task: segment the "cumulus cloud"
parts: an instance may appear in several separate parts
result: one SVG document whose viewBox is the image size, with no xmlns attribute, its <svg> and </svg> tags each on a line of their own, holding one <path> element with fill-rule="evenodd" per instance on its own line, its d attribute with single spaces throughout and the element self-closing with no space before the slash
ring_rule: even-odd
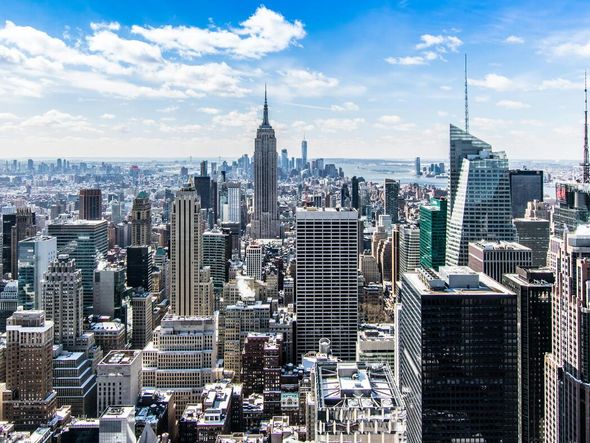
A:
<svg viewBox="0 0 590 443">
<path fill-rule="evenodd" d="M 387 63 L 395 65 L 395 64 L 408 66 L 413 65 L 422 65 L 426 64 L 426 59 L 421 56 L 407 56 L 403 57 L 387 57 L 385 60 Z"/>
<path fill-rule="evenodd" d="M 40 97 L 49 89 L 80 89 L 123 98 L 190 98 L 208 95 L 229 96 L 242 96 L 250 91 L 243 85 L 245 79 L 259 74 L 256 68 L 246 66 L 237 69 L 222 60 L 195 63 L 194 56 L 204 54 L 218 54 L 232 57 L 257 59 L 267 54 L 280 51 L 297 44 L 306 34 L 301 21 L 290 21 L 277 12 L 262 6 L 237 27 L 217 28 L 174 27 L 148 28 L 134 25 L 131 30 L 137 38 L 124 37 L 119 23 L 90 23 L 91 32 L 75 40 L 66 36 L 54 37 L 41 30 L 7 21 L 0 28 L 0 63 L 3 80 L 0 91 L 15 95 Z M 329 84 L 334 79 L 319 76 L 311 86 L 316 86 L 323 81 Z"/>
<path fill-rule="evenodd" d="M 350 102 L 345 102 L 339 105 L 333 104 L 335 105 L 331 105 L 330 109 L 333 111 L 339 112 L 352 111 L 357 111 L 360 109 L 358 105 L 353 102 L 348 101 Z"/>
<path fill-rule="evenodd" d="M 114 119 L 116 115 L 108 113 L 105 113 L 100 116 L 101 119 L 110 120 Z"/>
<path fill-rule="evenodd" d="M 485 75 L 483 79 L 469 79 L 469 84 L 472 85 L 488 89 L 499 91 L 505 91 L 513 89 L 516 87 L 515 82 L 507 77 L 493 73 Z"/>
<path fill-rule="evenodd" d="M 445 35 L 441 34 L 437 35 L 427 34 L 420 35 L 420 42 L 415 45 L 415 49 L 420 50 L 420 54 L 415 55 L 391 57 L 384 58 L 388 64 L 407 66 L 424 65 L 432 61 L 437 60 L 445 61 L 444 54 L 451 52 L 456 52 L 463 42 L 460 38 L 454 35 Z"/>
<path fill-rule="evenodd" d="M 501 100 L 496 103 L 496 106 L 502 107 L 508 109 L 519 109 L 530 108 L 530 105 L 526 103 L 520 101 L 510 100 Z"/>
<path fill-rule="evenodd" d="M 201 112 L 206 114 L 215 115 L 220 113 L 220 110 L 216 108 L 212 107 L 202 107 L 198 109 Z"/>
<path fill-rule="evenodd" d="M 281 78 L 282 86 L 288 90 L 288 92 L 297 96 L 314 97 L 322 95 L 331 90 L 334 90 L 339 84 L 339 80 L 328 76 L 320 72 L 303 69 L 288 69 L 277 72 Z"/>
<path fill-rule="evenodd" d="M 290 22 L 282 15 L 261 5 L 255 13 L 237 27 L 227 29 L 215 28 L 211 29 L 205 28 L 167 25 L 159 28 L 145 27 L 134 25 L 131 31 L 167 50 L 173 50 L 190 57 L 199 57 L 206 54 L 227 53 L 240 58 L 260 58 L 266 54 L 283 50 L 305 37 L 306 33 L 302 22 L 298 20 Z"/>
<path fill-rule="evenodd" d="M 522 37 L 514 35 L 509 35 L 504 41 L 505 43 L 510 44 L 522 44 L 524 43 L 524 39 Z"/>
</svg>

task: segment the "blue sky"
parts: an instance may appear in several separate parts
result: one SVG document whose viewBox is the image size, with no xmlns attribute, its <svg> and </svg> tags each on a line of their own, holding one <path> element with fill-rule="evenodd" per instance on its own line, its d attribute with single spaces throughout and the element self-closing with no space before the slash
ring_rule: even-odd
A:
<svg viewBox="0 0 590 443">
<path fill-rule="evenodd" d="M 145 1 L 70 1 L 12 1 L 0 3 L 0 139 L 3 157 L 114 157 L 213 156 L 234 157 L 253 151 L 253 140 L 260 117 L 264 83 L 268 85 L 271 122 L 277 131 L 278 147 L 298 156 L 301 137 L 306 133 L 311 157 L 409 158 L 420 155 L 431 159 L 448 156 L 448 123 L 463 125 L 463 56 L 469 54 L 470 131 L 508 153 L 510 158 L 580 158 L 583 129 L 583 77 L 590 58 L 590 11 L 585 2 L 513 1 L 478 2 L 350 1 L 205 2 Z"/>
</svg>

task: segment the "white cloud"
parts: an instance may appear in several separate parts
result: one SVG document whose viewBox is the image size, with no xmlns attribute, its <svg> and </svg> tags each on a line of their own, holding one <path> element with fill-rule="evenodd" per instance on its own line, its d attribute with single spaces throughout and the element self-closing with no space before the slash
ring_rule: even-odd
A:
<svg viewBox="0 0 590 443">
<path fill-rule="evenodd" d="M 338 79 L 327 76 L 320 72 L 303 69 L 289 69 L 277 72 L 281 77 L 282 83 L 289 93 L 301 97 L 315 97 L 323 95 L 330 90 L 334 90 L 339 84 Z"/>
<path fill-rule="evenodd" d="M 246 112 L 240 112 L 235 110 L 223 115 L 218 115 L 214 116 L 212 120 L 214 124 L 224 126 L 230 127 L 251 128 L 255 128 L 259 121 L 258 122 L 259 117 L 256 108 L 252 108 Z"/>
<path fill-rule="evenodd" d="M 22 128 L 29 128 L 45 130 L 70 131 L 100 132 L 100 131 L 90 126 L 86 118 L 59 111 L 55 109 L 51 109 L 43 114 L 30 117 L 26 119 L 18 125 Z"/>
<path fill-rule="evenodd" d="M 186 56 L 197 57 L 207 54 L 212 54 L 223 52 L 242 58 L 260 58 L 266 54 L 283 50 L 305 37 L 306 33 L 302 22 L 298 20 L 291 22 L 286 20 L 284 16 L 261 5 L 252 16 L 240 23 L 240 27 L 227 29 L 216 28 L 210 29 L 182 26 L 174 27 L 169 25 L 157 28 L 137 26 L 132 26 L 132 32 L 137 34 L 167 50 L 174 50 Z"/>
<path fill-rule="evenodd" d="M 112 31 L 119 31 L 120 29 L 120 24 L 117 22 L 92 22 L 91 21 L 90 26 L 93 31 L 107 30 Z"/>
<path fill-rule="evenodd" d="M 216 108 L 212 107 L 202 107 L 198 109 L 201 112 L 206 114 L 215 115 L 220 113 L 220 110 Z"/>
<path fill-rule="evenodd" d="M 357 111 L 360 109 L 358 105 L 353 102 L 348 101 L 350 102 L 345 102 L 340 105 L 331 105 L 330 109 L 333 111 L 339 112 L 352 111 Z"/>
<path fill-rule="evenodd" d="M 516 85 L 515 85 L 514 81 L 505 76 L 492 73 L 485 75 L 483 79 L 469 79 L 469 84 L 472 85 L 488 89 L 492 89 L 498 91 L 505 91 L 509 90 L 514 89 Z"/>
<path fill-rule="evenodd" d="M 489 96 L 485 96 L 479 95 L 474 97 L 475 102 L 481 103 L 488 102 L 490 98 Z"/>
<path fill-rule="evenodd" d="M 508 100 L 501 100 L 496 103 L 496 106 L 502 107 L 508 109 L 519 109 L 530 108 L 530 105 L 526 103 L 520 101 Z"/>
<path fill-rule="evenodd" d="M 428 48 L 435 47 L 438 52 L 446 52 L 447 50 L 451 51 L 456 52 L 459 47 L 463 44 L 462 40 L 456 36 L 446 35 L 437 35 L 425 34 L 420 37 L 421 43 L 416 45 L 416 49 L 424 49 Z"/>
<path fill-rule="evenodd" d="M 407 66 L 424 65 L 431 61 L 438 60 L 446 61 L 443 55 L 449 52 L 456 52 L 463 42 L 459 37 L 451 35 L 441 35 L 423 34 L 420 38 L 420 43 L 415 45 L 415 49 L 422 51 L 418 55 L 414 55 L 397 57 L 388 57 L 384 60 L 390 64 Z"/>
<path fill-rule="evenodd" d="M 505 43 L 510 44 L 522 44 L 524 43 L 524 39 L 522 37 L 514 35 L 509 35 L 504 41 Z"/>
<path fill-rule="evenodd" d="M 162 60 L 160 49 L 156 46 L 136 40 L 123 39 L 112 32 L 104 30 L 87 37 L 88 44 L 90 51 L 102 53 L 108 59 L 117 62 L 130 63 L 138 65 L 143 65 L 147 63 L 160 63 Z"/>
<path fill-rule="evenodd" d="M 403 57 L 389 57 L 384 60 L 390 64 L 396 64 L 408 66 L 415 65 L 422 65 L 426 64 L 425 58 L 421 56 L 407 56 Z"/>
<path fill-rule="evenodd" d="M 110 120 L 114 119 L 116 115 L 108 113 L 105 113 L 100 116 L 101 119 Z"/>
</svg>

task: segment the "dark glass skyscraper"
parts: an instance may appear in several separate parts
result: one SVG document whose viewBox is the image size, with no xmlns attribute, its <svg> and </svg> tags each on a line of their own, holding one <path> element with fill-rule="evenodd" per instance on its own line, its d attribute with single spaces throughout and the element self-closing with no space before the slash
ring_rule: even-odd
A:
<svg viewBox="0 0 590 443">
<path fill-rule="evenodd" d="M 503 284 L 517 295 L 517 312 L 519 328 L 518 335 L 518 369 L 520 377 L 519 402 L 519 441 L 526 442 L 543 442 L 543 433 L 544 407 L 545 397 L 544 362 L 545 354 L 551 352 L 551 296 L 554 280 L 554 274 L 547 269 L 529 269 L 517 268 L 516 274 L 505 274 L 503 278 Z"/>
<path fill-rule="evenodd" d="M 465 441 L 516 442 L 518 431 L 517 320 L 516 295 L 485 275 L 476 273 L 466 267 L 441 267 L 438 273 L 430 269 L 419 269 L 414 273 L 403 274 L 400 295 L 401 305 L 399 331 L 400 386 L 405 398 L 408 417 L 408 443 Z"/>
<path fill-rule="evenodd" d="M 400 185 L 399 181 L 391 179 L 385 179 L 384 186 L 384 206 L 385 214 L 390 215 L 392 223 L 398 223 L 398 201 Z"/>
<path fill-rule="evenodd" d="M 543 201 L 543 171 L 539 170 L 510 170 L 510 186 L 511 198 L 512 218 L 519 218 L 524 217 L 527 203 L 534 200 Z"/>
<path fill-rule="evenodd" d="M 102 194 L 100 189 L 90 188 L 92 189 L 81 189 L 79 193 L 80 205 L 79 218 L 83 220 L 100 220 L 102 217 Z"/>
</svg>

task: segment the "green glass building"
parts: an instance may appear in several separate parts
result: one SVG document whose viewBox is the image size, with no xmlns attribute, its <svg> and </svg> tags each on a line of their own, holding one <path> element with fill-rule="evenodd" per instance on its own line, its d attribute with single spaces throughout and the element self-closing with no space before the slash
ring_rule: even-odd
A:
<svg viewBox="0 0 590 443">
<path fill-rule="evenodd" d="M 433 268 L 437 271 L 440 265 L 445 265 L 447 208 L 447 200 L 443 198 L 439 199 L 432 199 L 430 204 L 420 207 L 420 265 L 425 268 Z"/>
</svg>

